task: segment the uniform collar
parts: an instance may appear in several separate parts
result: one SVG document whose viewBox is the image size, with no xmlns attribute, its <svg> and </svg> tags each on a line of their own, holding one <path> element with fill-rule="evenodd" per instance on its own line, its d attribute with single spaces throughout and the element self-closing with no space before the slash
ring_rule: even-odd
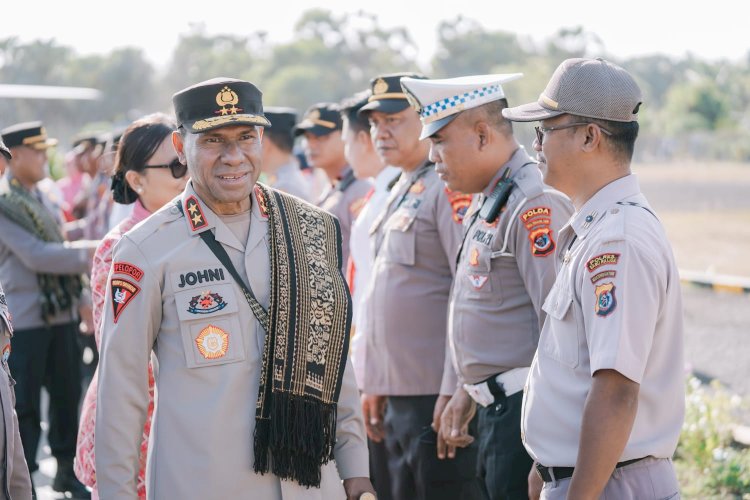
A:
<svg viewBox="0 0 750 500">
<path fill-rule="evenodd" d="M 400 170 L 396 167 L 390 166 L 386 166 L 374 177 L 374 186 L 376 191 L 385 191 L 387 187 L 400 172 Z"/>
<path fill-rule="evenodd" d="M 139 199 L 135 201 L 133 210 L 132 215 L 135 221 L 139 221 L 143 220 L 148 217 L 151 213 L 145 207 Z"/>
<path fill-rule="evenodd" d="M 570 224 L 578 237 L 583 238 L 594 225 L 604 217 L 608 209 L 613 203 L 638 194 L 640 190 L 637 178 L 634 174 L 630 174 L 611 182 L 603 187 L 592 196 L 571 218 Z"/>
<path fill-rule="evenodd" d="M 491 192 L 497 184 L 506 168 L 506 167 L 510 167 L 510 175 L 513 176 L 525 165 L 532 161 L 533 161 L 526 152 L 525 148 L 523 146 L 519 146 L 512 155 L 509 161 L 500 167 L 489 183 L 482 192 L 485 197 L 488 197 Z"/>
</svg>

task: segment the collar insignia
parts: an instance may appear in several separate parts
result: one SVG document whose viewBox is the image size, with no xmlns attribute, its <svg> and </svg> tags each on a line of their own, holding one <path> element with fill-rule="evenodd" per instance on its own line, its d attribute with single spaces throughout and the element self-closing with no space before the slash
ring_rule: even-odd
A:
<svg viewBox="0 0 750 500">
<path fill-rule="evenodd" d="M 191 226 L 192 231 L 197 231 L 207 226 L 208 224 L 199 204 L 197 200 L 194 196 L 190 196 L 185 202 L 186 214 Z"/>
</svg>

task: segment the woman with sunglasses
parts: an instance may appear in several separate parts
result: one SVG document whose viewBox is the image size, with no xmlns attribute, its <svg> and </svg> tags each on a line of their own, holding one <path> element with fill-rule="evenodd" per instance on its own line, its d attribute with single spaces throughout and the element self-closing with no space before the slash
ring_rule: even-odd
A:
<svg viewBox="0 0 750 500">
<path fill-rule="evenodd" d="M 135 204 L 132 214 L 109 232 L 101 241 L 94 256 L 91 279 L 95 341 L 98 347 L 101 339 L 101 322 L 106 305 L 104 301 L 108 275 L 112 264 L 112 250 L 124 233 L 156 211 L 182 192 L 187 182 L 187 167 L 179 162 L 172 144 L 172 133 L 176 128 L 175 121 L 164 114 L 156 113 L 142 118 L 132 123 L 123 134 L 118 147 L 111 187 L 114 200 L 122 204 Z M 93 489 L 92 499 L 98 499 L 95 469 L 94 440 L 98 371 L 92 379 L 83 402 L 79 430 L 75 463 L 75 472 L 80 481 Z M 141 466 L 138 478 L 138 498 L 145 498 L 145 463 L 153 409 L 153 391 L 154 383 L 152 370 L 149 366 L 149 382 L 150 404 L 141 447 Z"/>
</svg>

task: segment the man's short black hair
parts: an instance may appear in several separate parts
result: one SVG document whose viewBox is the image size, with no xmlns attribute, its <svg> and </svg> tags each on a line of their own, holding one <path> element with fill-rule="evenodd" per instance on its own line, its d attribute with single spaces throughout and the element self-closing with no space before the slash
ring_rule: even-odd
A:
<svg viewBox="0 0 750 500">
<path fill-rule="evenodd" d="M 277 147 L 281 150 L 287 153 L 291 153 L 294 145 L 294 138 L 290 130 L 276 130 L 272 127 L 266 129 L 264 133 L 264 139 L 268 139 Z"/>
<path fill-rule="evenodd" d="M 342 118 L 346 118 L 348 122 L 348 126 L 356 133 L 363 132 L 369 134 L 370 130 L 370 124 L 366 113 L 358 115 L 359 110 L 368 103 L 368 100 L 371 95 L 371 91 L 367 90 L 358 93 L 342 101 L 340 111 Z"/>
</svg>

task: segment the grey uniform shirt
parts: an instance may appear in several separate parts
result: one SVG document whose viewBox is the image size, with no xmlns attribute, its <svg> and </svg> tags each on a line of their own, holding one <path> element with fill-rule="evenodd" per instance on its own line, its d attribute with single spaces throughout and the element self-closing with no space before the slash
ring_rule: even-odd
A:
<svg viewBox="0 0 750 500">
<path fill-rule="evenodd" d="M 584 407 L 595 371 L 603 369 L 615 370 L 640 385 L 636 418 L 620 461 L 652 456 L 659 458 L 671 457 L 675 451 L 684 416 L 684 376 L 682 308 L 679 276 L 665 232 L 642 194 L 634 175 L 628 175 L 605 186 L 590 199 L 560 232 L 557 261 L 557 278 L 543 307 L 547 314 L 536 357 L 532 365 L 522 413 L 522 435 L 527 449 L 535 460 L 547 466 L 574 466 L 577 458 Z"/>
<path fill-rule="evenodd" d="M 537 344 L 544 316 L 540 308 L 555 278 L 554 255 L 559 229 L 566 223 L 573 211 L 573 206 L 565 195 L 543 184 L 541 171 L 523 148 L 519 148 L 508 163 L 501 168 L 484 191 L 475 197 L 470 215 L 465 216 L 465 236 L 451 296 L 449 323 L 450 345 L 457 374 L 461 382 L 473 384 L 513 368 L 530 366 Z M 502 213 L 491 223 L 478 216 L 481 205 L 496 185 L 506 167 L 510 167 L 515 186 Z"/>
<path fill-rule="evenodd" d="M 96 426 L 96 470 L 100 497 L 109 500 L 135 500 L 140 441 L 148 404 L 147 366 L 153 348 L 156 395 L 147 466 L 147 491 L 149 500 L 262 498 L 272 500 L 344 498 L 341 479 L 368 475 L 367 449 L 357 387 L 349 363 L 344 374 L 338 409 L 335 461 L 323 466 L 321 487 L 308 489 L 270 474 L 254 474 L 253 437 L 265 333 L 252 312 L 239 286 L 187 221 L 188 209 L 185 216 L 171 203 L 128 232 L 116 246 L 105 303 Z M 254 198 L 247 242 L 240 242 L 232 231 L 201 201 L 189 182 L 181 198 L 182 203 L 195 196 L 207 225 L 200 230 L 214 230 L 216 238 L 263 306 L 268 308 L 270 273 L 268 223 Z"/>
<path fill-rule="evenodd" d="M 0 213 L 0 280 L 4 284 L 7 295 L 8 306 L 14 318 L 14 327 L 19 331 L 44 326 L 41 312 L 40 299 L 41 293 L 37 279 L 37 273 L 60 274 L 80 274 L 90 271 L 91 261 L 88 250 L 96 248 L 98 241 L 81 240 L 74 242 L 45 242 Z M 62 311 L 49 321 L 51 325 L 63 324 L 74 320 L 73 310 Z"/>
<path fill-rule="evenodd" d="M 0 449 L 4 450 L 4 455 L 0 472 L 0 499 L 26 500 L 31 498 L 31 484 L 28 469 L 23 452 L 15 406 L 14 381 L 10 374 L 8 359 L 11 353 L 11 341 L 13 330 L 11 315 L 8 310 L 6 297 L 0 284 L 0 362 L 3 366 L 0 370 L 0 403 L 3 421 L 3 429 L 0 433 Z"/>
<path fill-rule="evenodd" d="M 372 183 L 366 180 L 356 179 L 351 168 L 347 167 L 338 183 L 330 188 L 318 202 L 317 206 L 327 211 L 339 219 L 342 236 L 342 272 L 346 269 L 349 257 L 351 226 L 366 202 L 367 195 L 372 188 Z"/>
<path fill-rule="evenodd" d="M 432 164 L 413 172 L 404 173 L 392 190 L 385 212 L 375 222 L 370 232 L 375 256 L 372 274 L 364 299 L 367 310 L 364 337 L 366 341 L 364 379 L 361 385 L 365 393 L 391 396 L 453 394 L 457 381 L 447 351 L 447 307 L 457 248 L 461 237 L 461 222 L 463 213 L 468 207 L 468 197 L 461 194 L 459 199 L 447 192 Z"/>
<path fill-rule="evenodd" d="M 274 174 L 268 175 L 268 184 L 278 190 L 295 196 L 309 202 L 313 202 L 310 184 L 304 177 L 295 158 L 291 155 L 290 161 L 281 166 Z"/>
</svg>

